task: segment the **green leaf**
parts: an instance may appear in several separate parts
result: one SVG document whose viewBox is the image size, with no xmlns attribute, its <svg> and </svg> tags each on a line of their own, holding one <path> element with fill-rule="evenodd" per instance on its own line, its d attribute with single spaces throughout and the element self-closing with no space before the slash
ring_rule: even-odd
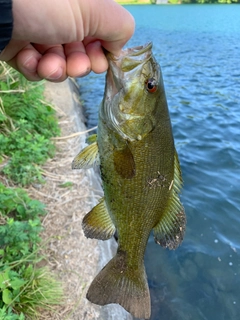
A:
<svg viewBox="0 0 240 320">
<path fill-rule="evenodd" d="M 69 181 L 70 182 L 66 182 L 59 185 L 59 187 L 64 188 L 72 187 L 73 185 L 73 183 Z"/>
<path fill-rule="evenodd" d="M 9 89 L 7 83 L 4 82 L 0 82 L 0 90 L 1 90 L 5 91 Z"/>
<path fill-rule="evenodd" d="M 7 222 L 8 225 L 10 226 L 14 224 L 14 219 L 13 218 L 9 218 Z"/>
<path fill-rule="evenodd" d="M 8 287 L 9 283 L 9 273 L 7 269 L 5 272 L 1 272 L 0 275 L 0 289 L 4 289 L 4 288 Z"/>
<path fill-rule="evenodd" d="M 10 290 L 8 289 L 4 289 L 2 295 L 3 302 L 6 304 L 10 304 L 12 301 L 12 294 Z"/>
<path fill-rule="evenodd" d="M 22 312 L 19 317 L 19 320 L 24 320 L 25 318 L 24 314 Z"/>
<path fill-rule="evenodd" d="M 11 287 L 15 290 L 19 289 L 28 281 L 24 281 L 23 279 L 15 279 L 10 282 Z"/>
</svg>

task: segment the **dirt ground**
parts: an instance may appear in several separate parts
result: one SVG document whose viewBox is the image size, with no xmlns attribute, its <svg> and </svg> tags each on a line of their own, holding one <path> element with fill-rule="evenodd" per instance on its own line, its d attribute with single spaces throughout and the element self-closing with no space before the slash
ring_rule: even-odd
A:
<svg viewBox="0 0 240 320">
<path fill-rule="evenodd" d="M 75 155 L 85 146 L 86 130 L 76 88 L 71 80 L 56 84 L 47 83 L 45 93 L 46 101 L 50 102 L 56 110 L 61 128 L 61 136 L 55 139 L 57 150 L 56 156 L 45 164 L 43 169 L 46 180 L 45 185 L 34 185 L 28 191 L 30 195 L 46 204 L 48 213 L 43 222 L 45 230 L 42 235 L 43 241 L 48 241 L 43 251 L 46 257 L 46 262 L 64 285 L 65 299 L 62 305 L 55 308 L 54 312 L 43 313 L 41 320 L 89 320 L 93 319 L 104 320 L 129 320 L 133 318 L 118 305 L 111 305 L 103 307 L 97 306 L 91 303 L 85 298 L 87 289 L 96 274 L 108 261 L 116 249 L 116 245 L 113 240 L 99 241 L 85 238 L 81 226 L 82 218 L 98 201 L 102 196 L 101 186 L 98 176 L 93 169 L 83 170 L 71 170 L 71 163 Z"/>
<path fill-rule="evenodd" d="M 46 180 L 45 184 L 32 186 L 28 191 L 31 196 L 38 199 L 47 205 L 48 214 L 44 219 L 43 224 L 45 230 L 42 235 L 43 241 L 48 241 L 44 251 L 47 263 L 64 285 L 64 289 L 66 298 L 62 306 L 55 308 L 54 312 L 43 314 L 42 319 L 56 320 L 71 319 L 75 320 L 86 319 L 98 319 L 100 314 L 96 307 L 85 299 L 86 290 L 97 271 L 98 266 L 99 254 L 98 242 L 95 240 L 89 240 L 84 237 L 81 226 L 81 222 L 83 217 L 91 208 L 100 196 L 100 187 L 94 191 L 93 180 L 91 176 L 94 173 L 89 170 L 81 170 L 73 171 L 71 168 L 71 163 L 74 157 L 84 146 L 86 136 L 84 124 L 80 121 L 83 117 L 79 108 L 79 118 L 74 109 L 74 100 L 75 96 L 71 94 L 70 85 L 69 81 L 59 84 L 55 84 L 47 83 L 45 92 L 46 100 L 51 103 L 56 110 L 61 128 L 61 137 L 55 139 L 57 150 L 56 156 L 45 164 L 43 168 Z M 80 128 L 81 134 L 77 134 Z"/>
</svg>

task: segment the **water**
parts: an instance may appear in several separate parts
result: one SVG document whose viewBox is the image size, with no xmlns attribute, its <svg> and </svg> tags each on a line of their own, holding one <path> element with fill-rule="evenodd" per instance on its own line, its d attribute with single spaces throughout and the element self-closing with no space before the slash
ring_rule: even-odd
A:
<svg viewBox="0 0 240 320">
<path fill-rule="evenodd" d="M 240 320 L 240 138 L 240 5 L 205 5 L 157 6 L 127 6 L 136 19 L 137 31 L 128 46 L 140 45 L 152 40 L 155 56 L 162 68 L 175 140 L 181 164 L 184 182 L 184 187 L 181 198 L 186 210 L 188 221 L 184 243 L 175 251 L 165 250 L 156 245 L 151 236 L 146 252 L 146 265 L 152 301 L 152 320 Z M 80 80 L 81 90 L 81 97 L 84 101 L 89 114 L 89 126 L 96 125 L 97 106 L 103 96 L 104 76 L 92 75 Z"/>
</svg>

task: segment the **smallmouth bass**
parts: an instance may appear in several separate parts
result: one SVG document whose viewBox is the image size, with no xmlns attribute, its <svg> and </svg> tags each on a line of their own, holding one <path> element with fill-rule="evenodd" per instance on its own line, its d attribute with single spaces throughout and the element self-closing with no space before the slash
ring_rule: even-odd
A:
<svg viewBox="0 0 240 320">
<path fill-rule="evenodd" d="M 144 255 L 148 239 L 152 229 L 156 242 L 165 248 L 176 249 L 182 241 L 184 236 L 186 220 L 184 209 L 178 195 L 182 186 L 181 171 L 172 133 L 172 129 L 168 109 L 160 67 L 153 56 L 152 51 L 152 43 L 122 51 L 120 56 L 116 57 L 109 53 L 106 54 L 109 64 L 106 79 L 105 94 L 99 111 L 98 134 L 89 138 L 90 144 L 77 155 L 72 164 L 73 169 L 85 169 L 99 163 L 104 193 L 104 196 L 94 208 L 84 217 L 82 225 L 86 237 L 106 240 L 112 237 L 116 230 L 118 235 L 118 249 L 116 254 L 94 279 L 87 293 L 87 298 L 92 302 L 99 305 L 118 303 L 135 317 L 149 319 L 151 314 L 150 296 L 144 264 Z"/>
</svg>

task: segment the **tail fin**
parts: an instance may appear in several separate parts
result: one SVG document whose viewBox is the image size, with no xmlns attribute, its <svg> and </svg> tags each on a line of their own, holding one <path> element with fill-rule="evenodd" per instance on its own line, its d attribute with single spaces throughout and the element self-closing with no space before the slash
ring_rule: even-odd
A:
<svg viewBox="0 0 240 320">
<path fill-rule="evenodd" d="M 93 281 L 87 293 L 87 299 L 93 303 L 100 305 L 104 305 L 112 303 L 115 303 L 119 304 L 136 318 L 140 318 L 149 319 L 151 314 L 151 307 L 149 290 L 144 266 L 143 262 L 139 268 L 135 270 L 128 268 L 127 261 L 127 253 L 122 251 L 118 251 L 117 255 L 109 261 L 109 262 L 100 272 Z"/>
</svg>

